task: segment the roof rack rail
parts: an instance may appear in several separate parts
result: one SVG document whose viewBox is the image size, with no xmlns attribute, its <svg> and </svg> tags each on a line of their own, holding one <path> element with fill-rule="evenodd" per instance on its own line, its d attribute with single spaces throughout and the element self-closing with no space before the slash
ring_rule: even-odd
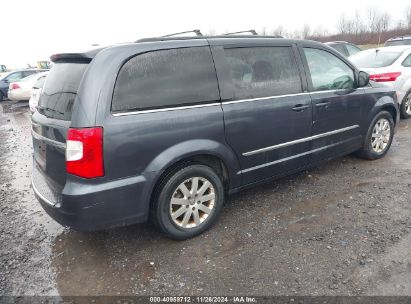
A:
<svg viewBox="0 0 411 304">
<path fill-rule="evenodd" d="M 238 36 L 231 34 L 224 34 L 226 35 L 206 36 L 185 36 L 169 37 L 167 36 L 159 37 L 143 38 L 136 41 L 135 40 L 136 43 L 147 42 L 169 41 L 172 40 L 181 40 L 200 39 L 214 39 L 212 38 L 224 39 L 241 38 L 254 39 L 285 38 L 281 36 L 271 36 L 249 35 L 238 35 Z"/>
<path fill-rule="evenodd" d="M 194 30 L 181 32 L 175 33 L 170 34 L 162 36 L 163 38 L 168 37 L 170 37 L 182 34 L 191 33 L 195 33 L 197 37 L 198 36 L 203 36 L 203 35 L 200 30 L 196 29 Z"/>
<path fill-rule="evenodd" d="M 258 33 L 253 29 L 249 30 L 242 31 L 227 33 L 223 34 L 224 36 L 229 35 L 239 34 L 244 33 L 251 33 L 253 35 L 258 35 Z"/>
</svg>

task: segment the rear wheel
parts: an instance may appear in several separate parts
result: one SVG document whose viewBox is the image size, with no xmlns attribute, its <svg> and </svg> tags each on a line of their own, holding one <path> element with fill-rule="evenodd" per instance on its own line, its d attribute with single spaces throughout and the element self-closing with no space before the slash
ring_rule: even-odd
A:
<svg viewBox="0 0 411 304">
<path fill-rule="evenodd" d="M 406 119 L 410 118 L 411 116 L 411 90 L 409 91 L 408 91 L 401 104 L 400 108 L 401 118 Z"/>
<path fill-rule="evenodd" d="M 224 188 L 220 178 L 210 167 L 198 164 L 194 164 L 179 170 L 166 178 L 161 184 L 155 196 L 151 214 L 152 220 L 160 230 L 173 239 L 181 240 L 196 236 L 208 229 L 215 223 L 221 211 L 224 200 Z"/>
<path fill-rule="evenodd" d="M 362 149 L 358 152 L 359 156 L 366 159 L 373 160 L 381 158 L 385 156 L 389 149 L 391 145 L 393 139 L 394 131 L 394 123 L 392 115 L 386 111 L 382 111 L 377 114 L 372 121 L 367 132 Z"/>
</svg>

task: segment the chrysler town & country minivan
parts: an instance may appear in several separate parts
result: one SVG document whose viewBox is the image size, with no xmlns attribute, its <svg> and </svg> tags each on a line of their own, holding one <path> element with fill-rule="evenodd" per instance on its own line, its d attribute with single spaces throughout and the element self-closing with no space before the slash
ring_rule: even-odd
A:
<svg viewBox="0 0 411 304">
<path fill-rule="evenodd" d="M 151 219 L 169 238 L 184 239 L 198 235 L 215 223 L 227 196 L 247 187 L 306 169 L 322 162 L 355 152 L 365 159 L 379 159 L 389 150 L 399 118 L 395 92 L 369 84 L 368 74 L 361 72 L 338 52 L 320 43 L 268 37 L 222 36 L 224 37 L 172 38 L 152 39 L 81 53 L 59 54 L 52 56 L 53 65 L 43 89 L 36 112 L 32 115 L 32 130 L 34 151 L 33 174 L 33 189 L 39 201 L 48 214 L 61 224 L 80 230 L 95 230 L 138 223 Z"/>
</svg>

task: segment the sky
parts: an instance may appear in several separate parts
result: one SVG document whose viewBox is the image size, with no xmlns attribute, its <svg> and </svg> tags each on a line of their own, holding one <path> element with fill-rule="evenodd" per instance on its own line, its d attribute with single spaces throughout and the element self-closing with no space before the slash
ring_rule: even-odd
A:
<svg viewBox="0 0 411 304">
<path fill-rule="evenodd" d="M 26 67 L 28 63 L 34 64 L 39 60 L 48 60 L 50 56 L 55 53 L 86 49 L 95 44 L 102 45 L 132 41 L 145 37 L 161 36 L 170 33 L 196 29 L 206 32 L 213 30 L 218 33 L 252 29 L 260 30 L 264 27 L 271 29 L 281 26 L 292 31 L 300 29 L 307 23 L 312 29 L 321 26 L 332 33 L 336 31 L 336 24 L 341 15 L 352 16 L 356 9 L 364 11 L 369 7 L 377 6 L 380 10 L 389 13 L 394 21 L 403 19 L 405 8 L 411 5 L 410 0 L 392 0 L 388 1 L 374 0 L 347 0 L 341 1 L 325 0 L 287 1 L 263 0 L 242 1 L 222 0 L 192 1 L 186 0 L 163 1 L 157 0 L 137 1 L 123 0 L 72 0 L 68 1 L 50 0 L 2 0 L 1 6 L 0 23 L 2 27 L 2 38 L 0 42 L 0 64 L 5 64 L 9 68 Z"/>
</svg>

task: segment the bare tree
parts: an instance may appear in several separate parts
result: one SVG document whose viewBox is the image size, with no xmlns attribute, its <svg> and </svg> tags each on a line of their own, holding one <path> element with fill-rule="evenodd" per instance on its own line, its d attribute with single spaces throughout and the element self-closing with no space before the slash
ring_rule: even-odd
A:
<svg viewBox="0 0 411 304">
<path fill-rule="evenodd" d="M 324 37 L 329 35 L 329 34 L 328 30 L 321 25 L 317 27 L 316 27 L 312 34 L 313 37 Z"/>
<path fill-rule="evenodd" d="M 290 38 L 297 39 L 301 39 L 303 38 L 302 31 L 300 30 L 295 30 L 292 32 L 290 32 Z"/>
<path fill-rule="evenodd" d="M 364 24 L 363 22 L 363 18 L 359 10 L 356 10 L 353 17 L 352 24 L 353 28 L 352 29 L 353 33 L 357 36 L 365 32 Z"/>
<path fill-rule="evenodd" d="M 209 29 L 206 33 L 207 36 L 212 36 L 216 35 L 216 30 L 212 28 L 213 29 Z"/>
<path fill-rule="evenodd" d="M 409 7 L 407 7 L 406 10 L 405 14 L 406 20 L 405 19 L 406 25 L 410 30 L 411 28 L 411 6 Z"/>
<path fill-rule="evenodd" d="M 341 34 L 346 34 L 348 33 L 348 29 L 347 22 L 348 22 L 346 17 L 345 14 L 342 14 L 338 21 L 337 28 L 338 32 Z"/>
<path fill-rule="evenodd" d="M 337 25 L 337 28 L 340 34 L 345 35 L 357 34 L 355 33 L 360 30 L 357 28 L 361 25 L 362 27 L 362 22 L 360 16 L 356 16 L 352 19 L 351 19 L 347 17 L 343 14 L 340 18 Z"/>
<path fill-rule="evenodd" d="M 309 25 L 308 24 L 304 24 L 303 29 L 302 27 L 301 35 L 303 39 L 307 39 L 311 32 L 311 29 Z"/>
<path fill-rule="evenodd" d="M 388 13 L 384 13 L 380 11 L 377 7 L 373 6 L 375 7 L 369 7 L 366 12 L 366 19 L 367 21 L 366 30 L 369 34 L 369 39 L 371 40 L 375 40 L 378 36 L 378 44 L 379 42 L 380 44 L 381 40 L 382 33 L 387 32 L 389 29 L 390 17 Z M 401 28 L 401 24 L 397 24 L 397 28 Z"/>
<path fill-rule="evenodd" d="M 272 35 L 277 36 L 282 36 L 284 37 L 288 36 L 286 31 L 283 26 L 280 25 L 272 31 Z"/>
<path fill-rule="evenodd" d="M 396 28 L 402 30 L 407 28 L 406 23 L 405 25 L 405 21 L 401 20 L 400 19 L 397 23 Z"/>
<path fill-rule="evenodd" d="M 386 31 L 389 30 L 390 26 L 391 17 L 390 16 L 388 13 L 384 13 L 382 16 L 382 31 Z"/>
<path fill-rule="evenodd" d="M 380 21 L 380 16 L 381 14 L 379 10 L 376 6 L 372 6 L 374 7 L 369 7 L 366 12 L 366 18 L 367 22 L 366 26 L 368 31 L 372 33 L 375 33 L 379 31 Z"/>
<path fill-rule="evenodd" d="M 326 28 L 320 25 L 313 29 L 309 24 L 304 24 L 299 30 L 288 30 L 281 25 L 274 27 L 262 27 L 258 32 L 262 35 L 272 35 L 300 39 L 311 39 L 321 41 L 343 40 L 358 44 L 371 44 L 380 43 L 392 37 L 409 34 L 411 27 L 411 5 L 405 9 L 405 19 L 401 20 L 392 20 L 390 15 L 380 9 L 376 6 L 372 6 L 363 11 L 356 10 L 353 14 L 347 15 L 341 14 L 337 24 L 337 33 L 331 35 Z M 210 29 L 207 34 L 212 35 L 216 33 L 215 29 Z M 227 30 L 222 32 L 229 32 Z"/>
</svg>

